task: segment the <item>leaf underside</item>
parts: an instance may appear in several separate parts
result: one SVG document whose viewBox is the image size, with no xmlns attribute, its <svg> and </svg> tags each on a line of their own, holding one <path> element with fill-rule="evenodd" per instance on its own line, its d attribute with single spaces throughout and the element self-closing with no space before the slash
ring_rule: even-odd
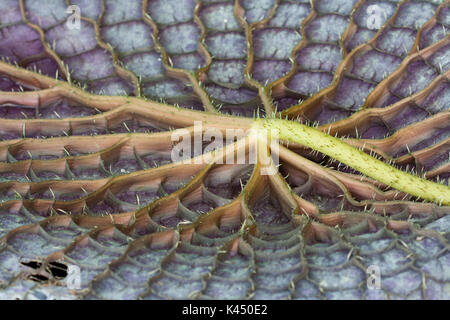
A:
<svg viewBox="0 0 450 320">
<path fill-rule="evenodd" d="M 259 157 L 256 164 L 223 164 L 217 154 L 209 154 L 214 161 L 172 162 L 172 133 L 178 129 L 193 130 L 194 121 L 203 121 L 204 128 L 249 129 L 255 117 L 280 118 L 312 125 L 400 169 L 448 186 L 450 171 L 450 36 L 450 1 L 431 0 L 232 0 L 130 0 L 0 0 L 0 135 L 0 299 L 450 299 L 450 207 L 427 202 L 373 180 L 335 160 L 300 145 L 284 144 L 279 147 L 277 175 L 263 175 Z M 70 264 L 81 269 L 81 290 L 70 290 L 67 285 Z M 367 268 L 377 266 L 381 273 L 380 291 L 367 286 Z M 71 4 L 81 8 L 80 28 L 69 29 L 67 9 Z M 248 152 L 251 142 L 244 140 L 226 145 L 225 153 Z"/>
</svg>

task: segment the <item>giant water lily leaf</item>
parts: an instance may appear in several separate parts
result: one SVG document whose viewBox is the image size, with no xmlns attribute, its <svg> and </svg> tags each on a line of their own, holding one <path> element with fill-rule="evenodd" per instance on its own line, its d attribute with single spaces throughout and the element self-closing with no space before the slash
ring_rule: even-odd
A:
<svg viewBox="0 0 450 320">
<path fill-rule="evenodd" d="M 450 69 L 450 1 L 433 0 L 222 0 L 46 0 L 0 0 L 0 245 L 0 299 L 449 299 L 450 176 Z M 280 141 L 263 139 L 258 123 L 281 134 Z M 180 136 L 201 137 L 187 144 L 194 148 L 177 149 Z"/>
</svg>

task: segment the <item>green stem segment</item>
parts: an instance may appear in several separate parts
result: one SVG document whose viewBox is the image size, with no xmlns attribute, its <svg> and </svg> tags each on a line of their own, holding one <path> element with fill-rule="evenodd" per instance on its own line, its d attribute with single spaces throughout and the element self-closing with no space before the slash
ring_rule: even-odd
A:
<svg viewBox="0 0 450 320">
<path fill-rule="evenodd" d="M 345 164 L 362 173 L 397 190 L 443 205 L 450 205 L 450 187 L 430 181 L 397 169 L 379 160 L 348 144 L 341 140 L 316 129 L 296 122 L 278 119 L 257 119 L 253 125 L 255 129 L 275 130 L 278 135 L 278 139 L 297 143 L 322 153 Z"/>
</svg>

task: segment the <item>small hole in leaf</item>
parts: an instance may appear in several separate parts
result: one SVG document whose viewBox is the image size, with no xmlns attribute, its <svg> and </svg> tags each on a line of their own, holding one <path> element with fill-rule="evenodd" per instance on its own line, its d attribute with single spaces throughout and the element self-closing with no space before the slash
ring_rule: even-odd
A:
<svg viewBox="0 0 450 320">
<path fill-rule="evenodd" d="M 21 262 L 22 265 L 29 267 L 33 269 L 39 269 L 42 265 L 42 263 L 37 261 L 27 261 L 25 262 Z"/>
<path fill-rule="evenodd" d="M 48 267 L 49 271 L 52 275 L 54 277 L 57 279 L 63 279 L 67 276 L 68 272 L 68 268 L 65 264 L 57 262 L 50 262 Z"/>
<path fill-rule="evenodd" d="M 48 277 L 38 274 L 33 274 L 28 277 L 28 278 L 33 281 L 41 283 L 45 282 L 49 280 Z"/>
</svg>

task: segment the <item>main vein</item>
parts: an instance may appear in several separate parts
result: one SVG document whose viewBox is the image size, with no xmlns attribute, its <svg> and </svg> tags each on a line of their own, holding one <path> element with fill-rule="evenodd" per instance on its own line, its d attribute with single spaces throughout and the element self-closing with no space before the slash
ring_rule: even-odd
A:
<svg viewBox="0 0 450 320">
<path fill-rule="evenodd" d="M 316 129 L 296 122 L 278 119 L 257 119 L 253 126 L 256 130 L 261 129 L 265 129 L 275 133 L 278 139 L 297 143 L 322 153 L 347 165 L 367 176 L 377 180 L 395 189 L 429 201 L 444 205 L 450 205 L 450 187 L 430 181 L 400 170 L 363 152 L 341 140 Z"/>
</svg>

